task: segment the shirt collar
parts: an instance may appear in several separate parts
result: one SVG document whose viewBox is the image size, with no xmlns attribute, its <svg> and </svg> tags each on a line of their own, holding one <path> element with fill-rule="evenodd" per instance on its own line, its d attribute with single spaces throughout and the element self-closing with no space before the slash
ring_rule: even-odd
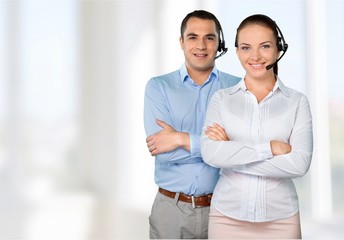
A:
<svg viewBox="0 0 344 240">
<path fill-rule="evenodd" d="M 184 63 L 180 69 L 180 71 L 181 81 L 184 82 L 189 79 L 191 82 L 191 79 L 187 71 L 186 65 Z M 219 80 L 218 75 L 218 71 L 216 67 L 217 66 L 214 66 L 207 81 L 205 83 L 209 81 L 209 79 L 214 79 Z"/>
<path fill-rule="evenodd" d="M 228 93 L 231 94 L 233 94 L 240 90 L 246 91 L 247 90 L 244 80 L 244 78 L 242 78 L 240 82 L 232 87 L 230 88 L 229 89 Z"/>
<path fill-rule="evenodd" d="M 277 80 L 273 90 L 273 92 L 277 90 L 278 89 L 280 89 L 282 93 L 288 97 L 290 97 L 290 94 L 288 89 L 278 77 L 277 76 Z"/>
<path fill-rule="evenodd" d="M 278 89 L 285 95 L 288 97 L 290 96 L 290 94 L 287 87 L 283 84 L 281 80 L 277 77 L 277 80 L 273 89 L 272 92 L 274 92 Z M 236 85 L 231 88 L 230 87 L 229 94 L 233 94 L 238 91 L 240 90 L 247 91 L 247 88 L 243 77 L 240 82 Z"/>
</svg>

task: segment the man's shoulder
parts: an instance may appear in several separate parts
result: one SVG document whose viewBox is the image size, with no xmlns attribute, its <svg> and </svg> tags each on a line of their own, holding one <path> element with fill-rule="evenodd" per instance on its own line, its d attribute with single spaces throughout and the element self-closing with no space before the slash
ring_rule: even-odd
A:
<svg viewBox="0 0 344 240">
<path fill-rule="evenodd" d="M 218 71 L 219 76 L 219 80 L 220 80 L 224 87 L 230 87 L 237 84 L 239 81 L 240 83 L 241 78 L 237 76 L 224 72 L 220 71 Z"/>
<path fill-rule="evenodd" d="M 175 70 L 175 71 L 159 75 L 151 78 L 151 80 L 158 81 L 169 81 L 174 80 L 179 78 L 180 76 L 179 70 Z"/>
<path fill-rule="evenodd" d="M 160 89 L 159 91 L 162 89 L 172 89 L 176 88 L 179 82 L 181 82 L 177 80 L 180 79 L 180 74 L 178 70 L 172 72 L 156 76 L 150 78 L 146 84 L 146 91 L 153 91 L 155 88 L 155 90 Z"/>
</svg>

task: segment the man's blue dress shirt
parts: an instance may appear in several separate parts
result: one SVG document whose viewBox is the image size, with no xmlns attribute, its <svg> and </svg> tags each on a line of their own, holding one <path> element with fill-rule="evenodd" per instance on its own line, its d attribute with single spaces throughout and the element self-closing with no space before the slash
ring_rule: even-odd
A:
<svg viewBox="0 0 344 240">
<path fill-rule="evenodd" d="M 184 64 L 180 70 L 150 79 L 146 85 L 144 103 L 144 122 L 146 135 L 149 136 L 163 129 L 156 124 L 155 120 L 158 119 L 163 121 L 172 126 L 176 131 L 189 133 L 190 137 L 190 152 L 183 148 L 179 148 L 169 152 L 155 155 L 155 181 L 158 186 L 173 192 L 181 192 L 190 195 L 201 195 L 213 192 L 219 176 L 217 168 L 211 167 L 203 162 L 200 149 L 200 138 L 208 104 L 212 95 L 219 89 L 231 87 L 240 81 L 240 78 L 219 71 L 214 67 L 209 77 L 202 86 L 197 85 L 189 76 Z"/>
</svg>

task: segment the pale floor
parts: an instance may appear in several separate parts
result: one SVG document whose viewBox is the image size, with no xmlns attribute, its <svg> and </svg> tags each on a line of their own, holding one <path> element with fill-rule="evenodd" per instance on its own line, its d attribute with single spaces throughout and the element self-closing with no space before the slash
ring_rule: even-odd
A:
<svg viewBox="0 0 344 240">
<path fill-rule="evenodd" d="M 115 204 L 113 200 L 109 199 L 103 200 L 97 200 L 86 194 L 74 194 L 70 195 L 55 197 L 32 205 L 16 203 L 8 203 L 5 209 L 3 204 L 0 216 L 0 239 L 30 239 L 34 240 L 43 239 L 70 239 L 74 240 L 101 239 L 149 239 L 148 234 L 148 222 L 149 210 L 145 211 Z M 337 216 L 325 222 L 315 221 L 311 219 L 302 219 L 302 223 L 303 239 L 307 240 L 316 239 L 344 239 L 344 216 Z"/>
</svg>

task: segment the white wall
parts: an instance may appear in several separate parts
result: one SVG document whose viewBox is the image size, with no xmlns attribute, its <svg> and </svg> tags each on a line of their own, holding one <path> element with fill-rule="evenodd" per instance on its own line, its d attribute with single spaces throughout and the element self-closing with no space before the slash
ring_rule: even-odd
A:
<svg viewBox="0 0 344 240">
<path fill-rule="evenodd" d="M 143 97 L 145 84 L 150 77 L 178 69 L 183 62 L 183 55 L 179 45 L 179 32 L 180 24 L 185 15 L 195 9 L 205 8 L 217 15 L 222 24 L 229 53 L 217 60 L 219 69 L 239 75 L 243 73 L 235 54 L 234 44 L 235 30 L 242 19 L 251 14 L 259 12 L 266 14 L 276 20 L 289 45 L 288 52 L 279 63 L 280 76 L 286 84 L 307 94 L 318 111 L 315 117 L 324 116 L 326 125 L 328 120 L 326 110 L 317 103 L 320 94 L 314 90 L 314 85 L 326 97 L 319 102 L 331 104 L 332 93 L 336 93 L 337 105 L 342 106 L 344 98 L 336 89 L 343 86 L 343 82 L 333 80 L 337 75 L 323 67 L 327 63 L 331 71 L 334 63 L 342 62 L 340 58 L 344 51 L 342 44 L 344 36 L 342 29 L 333 30 L 331 26 L 342 26 L 335 16 L 343 15 L 344 5 L 340 0 L 325 1 L 322 13 L 324 18 L 321 35 L 326 46 L 313 41 L 320 29 L 313 18 L 306 18 L 313 2 L 297 0 L 287 1 L 210 0 L 198 1 L 169 0 L 159 1 L 132 0 L 94 1 L 28 1 L 0 1 L 0 212 L 0 238 L 65 239 L 103 239 L 148 238 L 148 219 L 150 208 L 156 192 L 154 181 L 154 160 L 146 149 L 143 122 Z M 314 181 L 325 172 L 314 163 L 310 174 L 296 181 L 299 193 L 305 239 L 340 236 L 343 232 L 337 224 L 343 216 L 343 205 L 334 201 L 333 208 L 322 208 L 326 214 L 319 214 L 317 206 L 323 207 L 333 194 L 329 189 L 339 187 L 335 178 L 331 184 L 328 180 L 321 191 Z M 312 63 L 316 58 L 327 62 L 315 69 Z M 325 157 L 337 159 L 343 153 L 338 150 L 336 156 L 331 156 L 329 147 Z M 321 124 L 315 126 L 330 137 L 330 127 L 321 128 Z M 317 148 L 323 144 L 329 144 L 329 139 L 317 139 Z M 337 138 L 333 146 L 341 145 L 342 138 Z M 323 77 L 313 81 L 320 69 Z M 333 166 L 343 166 L 336 160 Z M 314 199 L 325 193 L 325 198 Z M 338 120 L 343 126 L 344 117 Z M 331 171 L 324 177 L 330 178 Z M 327 165 L 327 171 L 331 170 L 331 166 Z M 324 161 L 317 156 L 317 161 Z"/>
</svg>

